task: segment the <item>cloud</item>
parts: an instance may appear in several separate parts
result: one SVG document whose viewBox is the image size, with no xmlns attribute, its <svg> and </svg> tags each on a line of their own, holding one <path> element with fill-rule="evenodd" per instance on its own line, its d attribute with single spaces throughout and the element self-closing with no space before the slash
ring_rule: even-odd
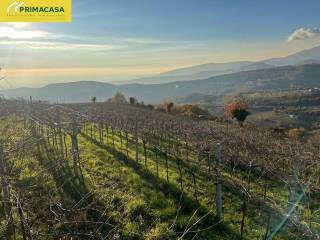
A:
<svg viewBox="0 0 320 240">
<path fill-rule="evenodd" d="M 153 39 L 143 38 L 124 38 L 120 39 L 121 42 L 132 44 L 143 44 L 141 45 L 148 44 L 156 44 L 163 43 L 163 41 Z M 119 41 L 119 39 L 117 40 Z"/>
<path fill-rule="evenodd" d="M 106 44 L 93 44 L 89 43 L 85 44 L 81 43 L 55 42 L 43 41 L 36 41 L 16 40 L 11 40 L 7 41 L 0 41 L 0 46 L 14 46 L 17 48 L 21 48 L 25 49 L 27 48 L 37 50 L 55 50 L 59 51 L 72 50 L 76 50 L 101 51 L 108 51 L 117 49 L 122 48 L 122 47 L 118 45 Z"/>
<path fill-rule="evenodd" d="M 302 27 L 293 32 L 288 38 L 288 42 L 290 42 L 298 40 L 302 40 L 315 38 L 320 37 L 320 29 L 316 28 L 306 28 Z"/>
<path fill-rule="evenodd" d="M 49 33 L 44 31 L 34 30 L 20 30 L 13 27 L 5 26 L 1 26 L 0 29 L 0 39 L 10 39 L 19 40 L 19 39 L 23 40 L 30 39 L 45 38 L 49 36 L 51 34 Z"/>
<path fill-rule="evenodd" d="M 8 24 L 6 25 L 12 26 L 19 29 L 20 28 L 24 28 L 32 25 L 30 24 L 32 23 L 24 22 L 9 22 L 5 24 Z"/>
<path fill-rule="evenodd" d="M 66 50 L 79 50 L 98 51 L 108 51 L 118 49 L 120 48 L 120 46 L 105 44 L 83 44 L 75 43 L 55 42 L 39 42 L 33 43 L 35 42 L 27 44 L 29 45 L 27 46 L 32 49 L 38 49 L 57 50 L 63 51 Z"/>
</svg>

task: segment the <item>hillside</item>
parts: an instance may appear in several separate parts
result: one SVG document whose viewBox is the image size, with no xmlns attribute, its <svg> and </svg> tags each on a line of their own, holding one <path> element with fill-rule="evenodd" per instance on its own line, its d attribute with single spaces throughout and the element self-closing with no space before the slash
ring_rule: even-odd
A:
<svg viewBox="0 0 320 240">
<path fill-rule="evenodd" d="M 303 128 L 306 133 L 311 133 L 318 132 L 320 128 L 320 92 L 319 88 L 309 88 L 311 89 L 283 90 L 262 91 L 241 93 L 231 96 L 216 96 L 197 94 L 192 94 L 178 100 L 182 104 L 198 103 L 199 105 L 215 115 L 220 116 L 224 114 L 224 108 L 227 103 L 233 101 L 240 99 L 244 99 L 248 103 L 250 115 L 247 120 L 254 125 L 264 128 L 269 128 L 273 129 L 280 128 L 284 129 L 299 128 Z"/>
<path fill-rule="evenodd" d="M 0 186 L 7 194 L 2 195 L 4 200 L 0 207 L 0 211 L 7 213 L 0 215 L 0 236 L 6 236 L 8 240 L 12 234 L 31 236 L 35 239 L 58 239 L 66 236 L 78 239 L 103 239 L 145 240 L 197 239 L 259 239 L 263 236 L 275 236 L 279 239 L 316 239 L 319 228 L 315 223 L 309 227 L 310 221 L 319 221 L 317 196 L 318 178 L 308 178 L 316 174 L 320 163 L 313 161 L 319 152 L 317 144 L 300 142 L 302 148 L 294 148 L 296 142 L 260 129 L 247 127 L 239 131 L 239 126 L 229 122 L 222 123 L 196 120 L 145 109 L 127 104 L 101 103 L 51 105 L 44 103 L 0 100 L 1 136 L 0 146 L 4 151 L 6 161 L 0 161 L 0 169 L 5 168 L 9 170 L 1 173 L 0 177 L 11 184 Z M 292 177 L 292 164 L 299 164 L 299 180 Z M 296 195 L 302 191 L 308 191 L 308 197 L 303 201 Z M 294 217 L 302 213 L 298 222 Z"/>
<path fill-rule="evenodd" d="M 320 46 L 318 46 L 313 48 L 304 50 L 294 54 L 290 55 L 286 57 L 269 59 L 264 61 L 268 64 L 280 66 L 289 65 L 294 65 L 299 64 L 305 61 L 312 61 L 319 62 L 320 60 Z"/>
<path fill-rule="evenodd" d="M 258 125 L 267 125 L 273 127 L 296 128 L 304 128 L 305 132 L 310 132 L 319 131 L 320 127 L 320 89 L 314 89 L 311 91 L 304 90 L 273 92 L 262 92 L 245 94 L 241 95 L 248 100 L 252 113 L 250 120 L 251 121 Z"/>
<path fill-rule="evenodd" d="M 154 76 L 148 77 L 132 80 L 132 82 L 139 83 L 149 84 L 160 83 L 168 83 L 178 81 L 184 81 L 197 80 L 211 77 L 220 75 L 233 73 L 238 72 L 244 70 L 247 66 L 249 69 L 251 65 L 253 67 L 254 62 L 245 61 L 240 62 L 220 63 L 211 63 L 194 66 L 178 69 L 167 72 Z M 259 65 L 256 65 L 257 68 L 251 70 L 259 69 Z"/>
<path fill-rule="evenodd" d="M 66 104 L 62 105 L 34 102 L 0 100 L 1 135 L 0 148 L 0 187 L 2 191 L 0 209 L 0 236 L 4 239 L 24 239 L 75 239 L 169 240 L 173 239 L 242 240 L 256 239 L 303 240 L 318 239 L 319 225 L 310 223 L 319 222 L 319 181 L 318 177 L 319 161 L 315 161 L 319 153 L 318 141 L 305 142 L 298 139 L 283 138 L 277 134 L 247 126 L 241 129 L 230 121 L 221 122 L 201 121 L 146 109 L 128 104 L 109 103 Z"/>
<path fill-rule="evenodd" d="M 242 71 L 257 70 L 275 67 L 278 66 L 301 65 L 304 64 L 319 64 L 320 60 L 320 46 L 312 48 L 284 57 L 278 58 L 268 59 L 261 61 L 256 62 L 244 61 L 221 63 L 210 63 L 178 69 L 152 76 L 133 80 L 128 82 L 142 83 L 146 84 L 157 83 L 168 83 L 178 81 L 182 81 L 199 80 L 215 76 L 234 73 Z"/>
<path fill-rule="evenodd" d="M 235 94 L 240 92 L 266 90 L 274 90 L 294 88 L 320 87 L 320 64 L 308 64 L 310 65 L 288 66 L 247 71 L 217 76 L 202 80 L 186 81 L 181 81 L 172 83 L 158 84 L 136 84 L 114 85 L 106 83 L 96 82 L 83 82 L 65 83 L 49 85 L 43 88 L 35 89 L 24 88 L 4 91 L 0 91 L 0 94 L 8 98 L 15 98 L 32 96 L 36 99 L 45 100 L 53 102 L 85 102 L 91 99 L 95 95 L 99 101 L 103 101 L 112 96 L 118 91 L 122 92 L 127 96 L 134 96 L 140 101 L 156 103 L 166 99 L 174 100 L 195 93 L 215 96 L 224 94 L 225 95 Z"/>
</svg>

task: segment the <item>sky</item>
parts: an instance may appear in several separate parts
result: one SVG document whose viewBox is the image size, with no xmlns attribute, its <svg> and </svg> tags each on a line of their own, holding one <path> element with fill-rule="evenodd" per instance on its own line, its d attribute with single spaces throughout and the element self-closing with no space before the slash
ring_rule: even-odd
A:
<svg viewBox="0 0 320 240">
<path fill-rule="evenodd" d="M 320 45 L 320 16 L 318 12 L 320 0 L 223 0 L 89 0 L 73 0 L 73 21 L 69 23 L 0 23 L 0 65 L 2 69 L 1 75 L 6 77 L 0 84 L 0 88 L 33 87 L 40 87 L 51 83 L 90 80 L 112 82 L 119 82 L 157 74 L 182 67 L 207 63 L 249 60 L 254 61 L 283 56 Z"/>
</svg>

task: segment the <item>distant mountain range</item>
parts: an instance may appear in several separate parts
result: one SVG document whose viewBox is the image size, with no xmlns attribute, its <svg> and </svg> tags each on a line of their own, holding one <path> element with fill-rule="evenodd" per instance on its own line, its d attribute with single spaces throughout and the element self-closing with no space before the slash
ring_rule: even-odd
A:
<svg viewBox="0 0 320 240">
<path fill-rule="evenodd" d="M 52 84 L 42 88 L 22 88 L 4 91 L 0 91 L 0 94 L 8 98 L 16 98 L 20 97 L 27 98 L 32 95 L 34 99 L 56 102 L 85 102 L 90 101 L 91 97 L 96 96 L 98 101 L 103 101 L 113 96 L 117 91 L 121 91 L 127 96 L 134 96 L 140 101 L 149 102 L 153 103 L 162 101 L 163 99 L 174 100 L 192 94 L 202 94 L 215 96 L 235 94 L 244 91 L 250 91 L 273 90 L 288 89 L 294 87 L 299 88 L 320 87 L 320 64 L 309 64 L 305 65 L 301 65 L 267 68 L 255 70 L 244 71 L 216 76 L 201 80 L 185 81 L 179 81 L 171 83 L 153 84 L 136 84 L 114 85 L 107 83 L 86 81 L 80 82 Z"/>
<path fill-rule="evenodd" d="M 318 46 L 313 48 L 298 52 L 298 53 L 290 55 L 286 57 L 280 58 L 275 58 L 263 61 L 266 63 L 269 64 L 276 66 L 295 65 L 299 65 L 312 62 L 313 63 L 320 63 L 320 46 Z"/>
<path fill-rule="evenodd" d="M 199 80 L 211 77 L 216 76 L 244 71 L 262 69 L 271 68 L 275 66 L 262 62 L 253 62 L 243 61 L 241 62 L 217 63 L 211 63 L 205 64 L 184 68 L 178 69 L 160 74 L 152 77 L 147 77 L 133 80 L 128 82 L 131 82 L 149 84 L 166 83 L 178 81 L 186 81 Z"/>
<path fill-rule="evenodd" d="M 243 91 L 270 90 L 288 89 L 294 87 L 302 88 L 313 87 L 320 87 L 320 46 L 281 58 L 276 58 L 258 62 L 252 62 L 246 61 L 226 63 L 211 63 L 179 69 L 168 72 L 152 77 L 139 79 L 132 83 L 120 85 L 115 85 L 107 83 L 87 81 L 56 84 L 52 84 L 42 88 L 22 88 L 10 90 L 0 91 L 0 94 L 8 98 L 27 98 L 31 95 L 36 99 L 54 102 L 84 102 L 89 101 L 95 95 L 99 101 L 103 101 L 112 96 L 118 91 L 122 92 L 127 96 L 135 96 L 139 101 L 152 102 L 159 102 L 164 99 L 168 99 L 172 100 L 181 99 L 189 95 L 203 94 L 215 96 L 239 93 Z"/>
<path fill-rule="evenodd" d="M 226 74 L 234 73 L 242 71 L 256 70 L 289 65 L 317 64 L 320 64 L 320 46 L 314 48 L 302 51 L 286 57 L 269 59 L 263 61 L 257 62 L 244 61 L 224 63 L 211 63 L 194 66 L 178 69 L 171 71 L 159 74 L 155 76 L 148 77 L 137 79 L 130 81 L 125 82 L 127 83 L 144 83 L 148 84 L 159 83 L 165 83 L 178 81 L 182 81 L 199 80 L 221 75 Z"/>
</svg>

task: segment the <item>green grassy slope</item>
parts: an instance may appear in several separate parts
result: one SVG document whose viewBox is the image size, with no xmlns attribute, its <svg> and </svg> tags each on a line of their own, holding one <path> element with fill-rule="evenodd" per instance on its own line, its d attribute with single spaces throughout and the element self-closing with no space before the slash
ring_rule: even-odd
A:
<svg viewBox="0 0 320 240">
<path fill-rule="evenodd" d="M 241 185 L 249 189 L 251 198 L 246 201 L 246 215 L 244 221 L 243 239 L 263 239 L 270 219 L 270 233 L 285 218 L 288 205 L 289 191 L 286 184 L 275 179 L 264 179 L 252 169 L 240 169 L 232 170 L 225 166 L 223 174 L 224 223 L 219 223 L 215 218 L 215 192 L 214 161 L 211 169 L 204 168 L 204 163 L 200 164 L 196 153 L 190 153 L 188 161 L 182 159 L 182 180 L 176 159 L 169 155 L 166 162 L 165 154 L 148 144 L 146 162 L 141 139 L 139 139 L 139 161 L 135 160 L 136 153 L 133 136 L 129 135 L 129 143 L 120 138 L 120 132 L 104 132 L 104 140 L 99 142 L 98 132 L 90 138 L 84 129 L 78 138 L 83 179 L 73 176 L 69 136 L 66 139 L 67 159 L 62 163 L 51 135 L 32 135 L 37 141 L 23 152 L 23 159 L 20 154 L 10 158 L 10 166 L 13 192 L 20 197 L 30 228 L 35 239 L 49 239 L 67 236 L 77 239 L 239 239 L 241 222 L 243 217 L 243 195 Z M 299 206 L 303 212 L 299 226 L 288 225 L 273 239 L 303 239 L 303 232 L 307 226 L 315 232 L 320 231 L 319 226 L 313 223 L 320 219 L 315 213 L 318 206 L 313 202 L 303 201 Z M 22 138 L 24 131 L 22 125 L 13 129 L 17 135 L 16 141 Z M 15 210 L 14 217 L 15 226 L 19 226 L 19 217 Z M 21 230 L 17 227 L 18 240 L 21 236 Z M 260 186 L 267 185 L 267 192 Z M 315 193 L 310 193 L 315 200 Z"/>
</svg>

